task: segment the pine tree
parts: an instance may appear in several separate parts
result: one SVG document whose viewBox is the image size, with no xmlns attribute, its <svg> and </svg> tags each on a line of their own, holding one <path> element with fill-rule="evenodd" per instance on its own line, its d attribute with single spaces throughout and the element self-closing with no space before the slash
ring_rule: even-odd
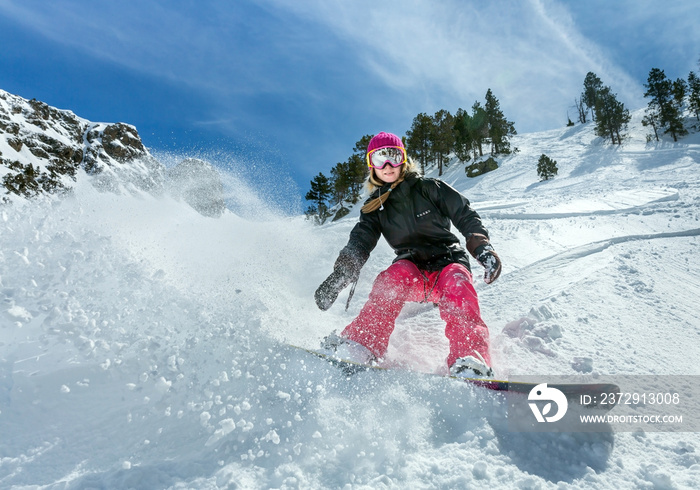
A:
<svg viewBox="0 0 700 490">
<path fill-rule="evenodd" d="M 622 103 L 617 100 L 616 95 L 612 93 L 610 87 L 605 86 L 597 91 L 597 97 L 594 109 L 596 122 L 595 133 L 600 136 L 606 139 L 609 137 L 612 143 L 622 145 L 622 138 L 621 131 L 626 129 L 631 118 L 629 112 Z"/>
<path fill-rule="evenodd" d="M 488 136 L 488 122 L 487 115 L 485 110 L 478 101 L 475 101 L 472 107 L 472 115 L 469 121 L 468 130 L 472 142 L 472 149 L 475 159 L 483 156 L 483 144 Z"/>
<path fill-rule="evenodd" d="M 420 163 L 421 173 L 424 173 L 427 166 L 431 159 L 432 151 L 432 142 L 431 135 L 433 131 L 433 118 L 424 113 L 419 113 L 413 120 L 411 128 L 406 132 L 407 136 L 406 142 L 407 146 L 407 151 Z"/>
<path fill-rule="evenodd" d="M 588 72 L 584 80 L 584 90 L 581 96 L 581 101 L 591 112 L 594 116 L 594 112 L 598 93 L 603 87 L 602 81 L 597 75 L 592 72 Z"/>
<path fill-rule="evenodd" d="M 434 159 L 438 169 L 438 175 L 441 176 L 446 165 L 449 153 L 453 151 L 455 138 L 453 130 L 454 124 L 454 118 L 448 111 L 442 110 L 438 110 L 433 117 L 433 130 L 431 134 L 431 138 L 433 154 Z"/>
<path fill-rule="evenodd" d="M 688 102 L 689 110 L 696 115 L 696 119 L 700 121 L 700 79 L 695 73 L 691 71 L 688 77 L 688 88 L 689 92 L 688 97 Z"/>
<path fill-rule="evenodd" d="M 335 165 L 331 171 L 330 185 L 332 189 L 333 203 L 338 204 L 351 199 L 350 195 L 351 191 L 350 172 L 348 166 L 348 162 L 340 162 Z"/>
<path fill-rule="evenodd" d="M 357 202 L 361 194 L 364 183 L 369 173 L 369 169 L 367 165 L 366 156 L 367 148 L 374 135 L 368 134 L 359 139 L 353 147 L 353 153 L 348 160 L 348 164 L 351 174 L 350 180 L 351 188 L 351 199 L 353 203 Z"/>
<path fill-rule="evenodd" d="M 648 108 L 642 120 L 642 125 L 646 127 L 651 126 L 654 132 L 654 136 L 657 142 L 659 139 L 658 131 L 660 128 L 660 124 L 658 114 L 651 112 Z M 647 142 L 651 141 L 651 136 L 647 134 Z"/>
<path fill-rule="evenodd" d="M 363 136 L 360 140 L 355 143 L 353 150 L 354 154 L 364 157 L 366 153 L 369 144 L 374 135 L 368 135 Z"/>
<path fill-rule="evenodd" d="M 538 161 L 537 167 L 537 171 L 538 175 L 542 181 L 551 179 L 558 173 L 557 162 L 546 155 L 542 154 Z"/>
<path fill-rule="evenodd" d="M 463 162 L 470 160 L 473 141 L 469 129 L 471 122 L 471 116 L 463 109 L 459 108 L 454 117 L 455 146 L 454 147 L 456 156 Z"/>
<path fill-rule="evenodd" d="M 683 124 L 682 115 L 681 111 L 674 96 L 673 83 L 666 76 L 663 70 L 654 67 L 650 72 L 648 77 L 647 84 L 644 85 L 647 91 L 643 96 L 651 98 L 646 111 L 648 117 L 644 117 L 650 123 L 653 121 L 657 122 L 659 128 L 664 128 L 664 133 L 670 133 L 674 140 L 677 141 L 679 136 L 687 134 Z M 656 135 L 658 141 L 658 132 Z"/>
<path fill-rule="evenodd" d="M 509 137 L 516 134 L 513 122 L 507 121 L 503 113 L 500 108 L 500 103 L 489 88 L 486 93 L 486 97 L 485 109 L 488 127 L 488 135 L 491 141 L 491 155 L 506 154 L 510 154 L 510 146 Z"/>
<path fill-rule="evenodd" d="M 306 214 L 309 217 L 313 216 L 318 224 L 323 224 L 331 214 L 327 202 L 331 194 L 332 190 L 329 179 L 323 173 L 319 173 L 311 182 L 311 189 L 306 193 L 305 200 L 312 201 L 313 205 L 308 208 Z"/>
<path fill-rule="evenodd" d="M 484 155 L 482 146 L 488 136 L 488 121 L 486 112 L 479 102 L 476 100 L 472 107 L 472 113 L 471 115 L 465 110 L 459 108 L 454 119 L 455 143 L 454 149 L 456 154 L 461 161 L 466 161 L 470 160 L 472 151 L 474 160 Z"/>
<path fill-rule="evenodd" d="M 368 174 L 369 170 L 364 156 L 357 153 L 355 153 L 349 157 L 346 163 L 349 175 L 348 174 L 347 181 L 350 189 L 349 196 L 352 203 L 357 202 L 361 194 L 364 182 Z M 366 152 L 367 145 L 364 146 Z"/>
<path fill-rule="evenodd" d="M 686 95 L 688 91 L 688 84 L 683 78 L 679 78 L 673 82 L 672 85 L 673 102 L 678 109 L 681 115 L 685 112 L 685 101 Z"/>
</svg>

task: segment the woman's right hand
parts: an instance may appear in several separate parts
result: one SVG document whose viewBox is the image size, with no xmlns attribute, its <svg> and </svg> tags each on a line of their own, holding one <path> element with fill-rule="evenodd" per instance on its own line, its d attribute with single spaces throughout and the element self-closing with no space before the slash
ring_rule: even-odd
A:
<svg viewBox="0 0 700 490">
<path fill-rule="evenodd" d="M 346 246 L 340 253 L 334 264 L 334 270 L 315 292 L 315 298 L 317 306 L 324 311 L 330 308 L 337 298 L 338 294 L 347 286 L 358 279 L 360 270 L 368 257 L 359 257 L 357 252 Z"/>
<path fill-rule="evenodd" d="M 319 286 L 314 295 L 317 306 L 324 311 L 328 310 L 336 300 L 339 293 L 351 282 L 341 268 L 336 268 L 320 286 Z"/>
</svg>

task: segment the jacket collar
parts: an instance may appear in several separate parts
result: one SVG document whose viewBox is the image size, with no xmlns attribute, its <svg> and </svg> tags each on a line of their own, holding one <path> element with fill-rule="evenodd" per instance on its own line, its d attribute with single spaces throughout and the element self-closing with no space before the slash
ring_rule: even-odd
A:
<svg viewBox="0 0 700 490">
<path fill-rule="evenodd" d="M 420 177 L 416 172 L 410 172 L 406 174 L 403 182 L 402 182 L 395 188 L 393 192 L 407 192 L 409 188 L 413 187 L 416 184 Z M 374 190 L 370 195 L 370 199 L 373 199 L 377 197 L 381 194 L 388 192 L 391 187 L 391 184 L 384 184 L 384 185 Z"/>
</svg>

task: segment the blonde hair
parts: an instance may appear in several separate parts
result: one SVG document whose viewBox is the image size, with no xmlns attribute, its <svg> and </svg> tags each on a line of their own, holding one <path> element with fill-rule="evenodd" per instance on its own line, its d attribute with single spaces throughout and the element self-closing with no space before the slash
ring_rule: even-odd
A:
<svg viewBox="0 0 700 490">
<path fill-rule="evenodd" d="M 385 201 L 389 198 L 390 192 L 402 182 L 409 173 L 418 174 L 417 168 L 412 158 L 408 157 L 406 162 L 402 165 L 399 177 L 391 186 L 389 190 L 368 202 L 361 208 L 361 213 L 368 213 L 376 210 L 382 207 Z M 376 190 L 387 184 L 382 181 L 376 176 L 374 168 L 370 168 L 370 172 L 364 186 L 370 195 Z"/>
</svg>

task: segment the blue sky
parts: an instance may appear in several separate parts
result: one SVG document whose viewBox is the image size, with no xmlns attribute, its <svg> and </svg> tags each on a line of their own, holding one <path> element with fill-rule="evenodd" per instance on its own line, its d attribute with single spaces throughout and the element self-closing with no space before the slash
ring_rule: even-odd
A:
<svg viewBox="0 0 700 490">
<path fill-rule="evenodd" d="M 384 130 L 403 135 L 417 113 L 468 108 L 491 88 L 520 134 L 564 126 L 568 114 L 575 120 L 574 98 L 579 96 L 586 73 L 593 70 L 631 110 L 646 106 L 643 85 L 651 68 L 661 68 L 673 79 L 699 71 L 700 37 L 697 0 L 674 1 L 628 0 L 553 1 L 549 0 L 497 1 L 459 0 L 427 1 L 249 0 L 122 0 L 116 3 L 97 0 L 0 0 L 0 88 L 26 98 L 36 98 L 94 121 L 133 123 L 151 151 L 209 157 L 221 165 L 242 169 L 263 187 L 277 187 L 277 193 L 304 194 L 312 177 L 347 159 L 359 137 Z"/>
</svg>

